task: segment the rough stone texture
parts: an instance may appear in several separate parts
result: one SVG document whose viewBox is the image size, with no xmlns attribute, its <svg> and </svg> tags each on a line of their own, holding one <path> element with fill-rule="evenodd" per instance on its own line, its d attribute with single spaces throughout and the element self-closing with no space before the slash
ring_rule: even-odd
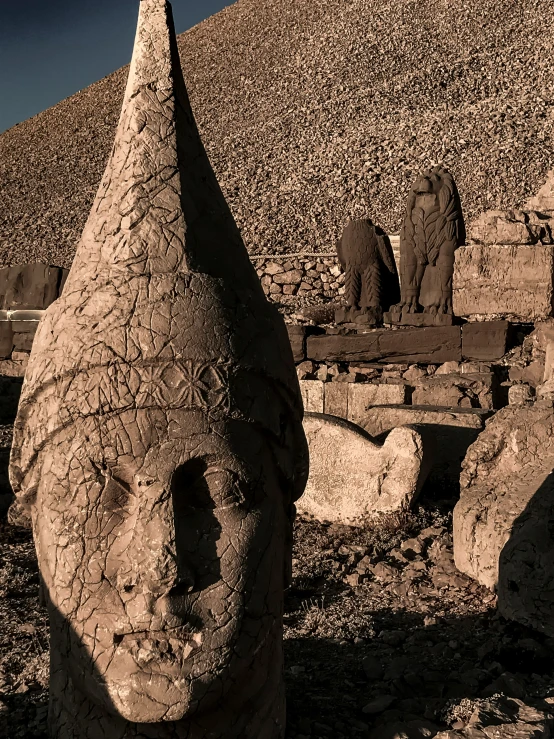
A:
<svg viewBox="0 0 554 739">
<path fill-rule="evenodd" d="M 300 385 L 305 411 L 341 417 L 356 423 L 363 417 L 368 409 L 374 406 L 396 404 L 401 405 L 406 402 L 407 388 L 405 384 L 383 384 L 324 382 L 317 380 L 301 380 Z"/>
<path fill-rule="evenodd" d="M 536 194 L 527 201 L 526 207 L 531 210 L 535 210 L 543 212 L 550 212 L 554 211 L 554 170 L 550 170 L 547 174 L 546 181 Z"/>
<path fill-rule="evenodd" d="M 534 394 L 530 386 L 525 383 L 520 384 L 516 384 L 509 387 L 508 398 L 509 405 L 522 405 L 534 401 Z"/>
<path fill-rule="evenodd" d="M 115 144 L 62 295 L 47 311 L 40 322 L 19 405 L 10 463 L 10 479 L 19 503 L 30 507 L 40 570 L 49 611 L 51 638 L 49 733 L 57 739 L 145 737 L 171 739 L 254 738 L 283 739 L 285 727 L 282 651 L 283 590 L 290 578 L 293 502 L 302 493 L 307 475 L 307 450 L 302 425 L 302 405 L 290 345 L 282 318 L 267 302 L 198 135 L 181 74 L 169 4 L 162 0 L 142 0 L 133 59 Z"/>
<path fill-rule="evenodd" d="M 501 359 L 505 354 L 507 350 L 510 325 L 508 321 L 487 321 L 483 322 L 466 323 L 462 328 L 462 354 L 465 360 L 491 361 Z"/>
<path fill-rule="evenodd" d="M 489 588 L 497 587 L 500 612 L 507 617 L 532 626 L 554 637 L 554 619 L 552 615 L 554 552 L 553 534 L 554 528 L 553 502 L 554 498 L 553 470 L 554 466 L 554 408 L 536 405 L 504 408 L 488 422 L 485 430 L 470 448 L 463 464 L 460 500 L 454 511 L 454 559 L 457 567 Z"/>
<path fill-rule="evenodd" d="M 450 314 L 412 313 L 388 311 L 383 316 L 383 322 L 386 324 L 398 324 L 406 326 L 417 326 L 421 327 L 428 326 L 449 326 L 453 325 L 453 316 Z"/>
<path fill-rule="evenodd" d="M 22 264 L 0 270 L 0 309 L 24 310 L 29 309 L 46 309 L 61 293 L 67 274 L 67 270 L 43 264 Z"/>
<path fill-rule="evenodd" d="M 390 405 L 402 405 L 406 402 L 407 396 L 407 387 L 404 383 L 394 384 L 375 384 L 363 383 L 361 384 L 347 384 L 347 396 L 348 400 L 347 415 L 347 419 L 355 423 L 359 424 L 366 414 L 369 409 L 375 406 Z M 326 407 L 325 412 L 329 412 Z"/>
<path fill-rule="evenodd" d="M 306 358 L 306 335 L 307 331 L 305 327 L 296 325 L 291 325 L 287 325 L 287 330 L 293 354 L 293 358 L 296 363 L 301 362 Z"/>
<path fill-rule="evenodd" d="M 419 488 L 421 467 L 423 458 L 423 442 L 417 431 L 409 428 L 399 428 L 392 430 L 382 446 L 375 443 L 359 426 L 326 414 L 307 414 L 303 422 L 310 453 L 310 473 L 304 494 L 297 502 L 298 509 L 322 520 L 351 524 L 360 523 L 371 514 L 407 509 L 414 499 Z"/>
<path fill-rule="evenodd" d="M 330 251 L 347 219 L 369 215 L 389 233 L 400 231 L 407 192 L 424 162 L 443 161 L 459 182 L 465 217 L 470 220 L 486 209 L 518 207 L 541 186 L 551 161 L 554 126 L 550 103 L 554 81 L 552 37 L 544 31 L 554 26 L 553 4 L 534 0 L 470 0 L 462 7 L 457 3 L 420 3 L 395 0 L 375 6 L 374 0 L 321 0 L 241 0 L 182 35 L 179 42 L 193 106 L 216 173 L 250 251 Z M 6 264 L 34 260 L 69 266 L 110 151 L 125 82 L 123 69 L 0 136 L 0 261 Z"/>
<path fill-rule="evenodd" d="M 391 315 L 398 314 L 397 321 L 401 323 L 403 314 L 412 314 L 421 311 L 431 314 L 452 314 L 452 279 L 454 267 L 454 252 L 459 246 L 464 244 L 466 235 L 459 193 L 451 174 L 440 165 L 424 172 L 413 185 L 408 197 L 406 212 L 400 236 L 400 250 L 401 302 L 392 310 Z"/>
<path fill-rule="evenodd" d="M 425 405 L 449 407 L 457 407 L 491 409 L 498 407 L 498 385 L 494 373 L 474 373 L 457 374 L 440 374 L 419 380 L 412 394 L 412 405 Z"/>
<path fill-rule="evenodd" d="M 508 320 L 533 322 L 551 317 L 554 295 L 554 246 L 546 245 L 520 246 L 484 245 L 474 244 L 457 249 L 453 285 L 453 303 L 455 315 L 462 317 L 478 317 L 484 319 L 504 318 Z"/>
<path fill-rule="evenodd" d="M 527 704 L 516 698 L 499 695 L 477 707 L 469 719 L 466 727 L 460 730 L 449 730 L 435 734 L 434 739 L 551 739 L 554 726 L 554 718 L 550 704 L 537 701 L 537 707 Z"/>
<path fill-rule="evenodd" d="M 396 331 L 384 330 L 377 330 L 362 334 L 352 335 L 329 335 L 309 337 L 307 341 L 307 358 L 315 360 L 378 362 L 392 363 L 396 362 L 415 363 L 437 363 L 461 360 L 461 327 L 431 327 L 419 329 L 404 329 Z"/>
<path fill-rule="evenodd" d="M 481 410 L 453 411 L 442 408 L 401 406 L 370 408 L 359 423 L 373 438 L 383 439 L 385 434 L 396 427 L 409 425 L 415 427 L 425 440 L 432 466 L 429 475 L 430 482 L 456 487 L 459 483 L 461 464 L 469 447 L 476 439 L 484 427 L 485 420 L 490 413 Z"/>
<path fill-rule="evenodd" d="M 304 380 L 299 382 L 305 412 L 323 413 L 324 409 L 325 385 L 322 381 L 316 380 Z"/>
<path fill-rule="evenodd" d="M 484 212 L 471 225 L 470 234 L 471 240 L 483 244 L 519 245 L 546 244 L 554 244 L 554 218 L 550 215 L 534 211 L 525 211 L 517 210 L 501 211 L 494 210 Z"/>
<path fill-rule="evenodd" d="M 399 300 L 399 286 L 397 270 L 390 242 L 382 230 L 375 227 L 370 219 L 359 219 L 348 222 L 337 245 L 337 251 L 345 276 L 345 291 L 344 296 L 347 306 L 355 310 L 360 310 L 376 323 L 381 321 L 383 311 Z"/>
</svg>

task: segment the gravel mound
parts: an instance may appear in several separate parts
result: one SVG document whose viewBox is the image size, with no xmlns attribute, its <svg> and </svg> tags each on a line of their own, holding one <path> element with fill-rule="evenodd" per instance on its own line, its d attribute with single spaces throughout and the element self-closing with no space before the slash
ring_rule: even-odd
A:
<svg viewBox="0 0 554 739">
<path fill-rule="evenodd" d="M 215 170 L 251 254 L 331 251 L 347 217 L 368 215 L 389 232 L 399 231 L 408 189 L 418 173 L 432 163 L 444 162 L 457 181 L 467 221 L 490 207 L 518 207 L 539 188 L 553 163 L 554 101 L 553 28 L 554 4 L 545 0 L 427 0 L 262 0 L 241 0 L 180 36 L 180 50 L 192 105 Z M 40 260 L 69 267 L 112 143 L 127 71 L 123 69 L 0 136 L 0 265 Z"/>
</svg>

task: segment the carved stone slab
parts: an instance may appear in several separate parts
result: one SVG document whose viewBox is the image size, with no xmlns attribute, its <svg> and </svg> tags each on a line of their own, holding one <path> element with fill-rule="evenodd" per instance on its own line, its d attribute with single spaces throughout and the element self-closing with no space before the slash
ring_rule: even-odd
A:
<svg viewBox="0 0 554 739">
<path fill-rule="evenodd" d="M 314 360 L 383 362 L 438 363 L 461 360 L 461 330 L 459 326 L 416 329 L 404 329 L 396 331 L 386 330 L 377 330 L 362 334 L 344 336 L 339 335 L 310 336 L 307 341 L 307 357 Z"/>
</svg>

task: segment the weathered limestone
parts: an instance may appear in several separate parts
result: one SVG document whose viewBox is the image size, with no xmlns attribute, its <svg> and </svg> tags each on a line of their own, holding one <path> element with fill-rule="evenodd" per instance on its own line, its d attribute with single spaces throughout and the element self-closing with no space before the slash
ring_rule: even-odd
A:
<svg viewBox="0 0 554 739">
<path fill-rule="evenodd" d="M 282 647 L 283 591 L 290 577 L 293 502 L 302 493 L 307 475 L 307 449 L 302 426 L 302 404 L 287 332 L 275 308 L 268 304 L 200 140 L 183 81 L 169 5 L 165 0 L 142 0 L 135 48 L 115 144 L 62 296 L 47 310 L 39 326 L 20 401 L 10 465 L 10 478 L 19 502 L 31 508 L 35 541 L 51 625 L 50 735 L 54 738 L 283 739 L 285 728 Z"/>
<path fill-rule="evenodd" d="M 394 384 L 346 383 L 330 382 L 326 383 L 318 380 L 301 380 L 300 385 L 305 412 L 322 413 L 340 417 L 359 424 L 370 407 L 395 404 L 403 405 L 407 398 L 407 387 L 404 383 Z"/>
<path fill-rule="evenodd" d="M 307 358 L 313 360 L 375 362 L 434 363 L 439 364 L 444 362 L 461 360 L 461 329 L 457 326 L 446 326 L 415 329 L 408 328 L 396 331 L 379 329 L 354 335 L 324 335 L 307 337 Z"/>
<path fill-rule="evenodd" d="M 332 416 L 310 413 L 305 416 L 304 427 L 310 451 L 310 473 L 304 494 L 297 502 L 297 508 L 320 519 L 348 524 L 360 523 L 373 513 L 397 511 L 408 508 L 414 499 L 422 483 L 421 472 L 423 457 L 423 442 L 417 431 L 409 428 L 398 428 L 391 431 L 383 445 L 378 445 L 358 426 Z"/>
<path fill-rule="evenodd" d="M 483 244 L 521 245 L 542 244 L 550 244 L 554 243 L 553 231 L 554 227 L 554 218 L 550 215 L 533 211 L 525 211 L 515 210 L 503 211 L 491 210 L 483 213 L 471 224 L 470 234 L 472 241 Z"/>
<path fill-rule="evenodd" d="M 370 408 L 359 423 L 372 437 L 382 441 L 386 433 L 397 427 L 409 425 L 417 429 L 424 439 L 427 453 L 425 462 L 430 465 L 429 478 L 435 486 L 446 486 L 456 488 L 459 484 L 460 468 L 468 448 L 476 439 L 484 427 L 485 421 L 491 412 L 475 409 L 459 409 L 455 411 L 442 408 L 406 406 Z"/>
<path fill-rule="evenodd" d="M 507 351 L 510 326 L 509 322 L 505 321 L 484 321 L 467 323 L 462 328 L 462 355 L 464 359 L 482 361 L 491 361 L 499 359 L 503 357 Z"/>
<path fill-rule="evenodd" d="M 68 271 L 61 268 L 38 263 L 8 267 L 0 269 L 0 309 L 22 310 L 33 309 L 45 309 L 61 294 Z"/>
<path fill-rule="evenodd" d="M 337 245 L 337 251 L 345 276 L 345 299 L 348 309 L 339 309 L 336 314 L 336 322 L 359 322 L 363 319 L 370 324 L 381 323 L 383 312 L 399 299 L 400 291 L 396 266 L 391 246 L 385 234 L 368 219 L 349 220 Z"/>
<path fill-rule="evenodd" d="M 554 211 L 554 170 L 550 170 L 547 174 L 547 178 L 545 183 L 539 190 L 536 196 L 532 197 L 527 201 L 526 206 L 529 210 L 539 211 L 542 213 L 548 213 Z"/>
<path fill-rule="evenodd" d="M 498 589 L 500 612 L 507 617 L 532 626 L 554 637 L 554 617 L 551 610 L 554 597 L 554 475 L 554 409 L 537 404 L 533 406 L 519 406 L 503 408 L 489 421 L 485 430 L 470 448 L 463 464 L 460 500 L 454 511 L 454 559 L 458 568 L 488 587 Z"/>
<path fill-rule="evenodd" d="M 505 245 L 473 244 L 457 249 L 453 283 L 453 305 L 456 316 L 489 320 L 501 319 L 532 322 L 550 317 L 553 311 L 554 287 L 554 245 Z"/>
<path fill-rule="evenodd" d="M 454 267 L 454 251 L 465 242 L 465 229 L 459 195 L 451 174 L 440 165 L 423 173 L 414 184 L 409 194 L 406 213 L 400 237 L 401 302 L 388 314 L 391 321 L 411 324 L 410 315 L 422 311 L 430 317 L 427 325 L 436 325 L 436 314 L 452 315 L 452 278 Z"/>
<path fill-rule="evenodd" d="M 479 373 L 465 373 L 439 374 L 419 380 L 414 388 L 412 395 L 412 404 L 416 406 L 428 405 L 432 406 L 492 409 L 496 406 L 495 401 L 498 389 L 495 375 L 491 372 L 483 372 Z"/>
<path fill-rule="evenodd" d="M 43 314 L 43 310 L 18 310 L 12 311 L 0 310 L 0 360 L 9 358 L 13 358 L 13 352 L 30 352 L 33 344 L 35 334 L 41 318 Z"/>
</svg>

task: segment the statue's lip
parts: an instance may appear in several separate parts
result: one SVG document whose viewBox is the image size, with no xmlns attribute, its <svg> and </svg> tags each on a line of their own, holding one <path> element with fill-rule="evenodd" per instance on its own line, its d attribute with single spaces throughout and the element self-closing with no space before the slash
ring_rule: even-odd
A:
<svg viewBox="0 0 554 739">
<path fill-rule="evenodd" d="M 198 646 L 202 644 L 202 636 L 201 632 L 194 630 L 188 624 L 176 627 L 168 628 L 160 630 L 141 630 L 126 632 L 115 633 L 113 639 L 115 647 L 126 643 L 149 640 L 154 641 L 158 641 L 177 640 L 185 642 L 190 642 Z"/>
</svg>

